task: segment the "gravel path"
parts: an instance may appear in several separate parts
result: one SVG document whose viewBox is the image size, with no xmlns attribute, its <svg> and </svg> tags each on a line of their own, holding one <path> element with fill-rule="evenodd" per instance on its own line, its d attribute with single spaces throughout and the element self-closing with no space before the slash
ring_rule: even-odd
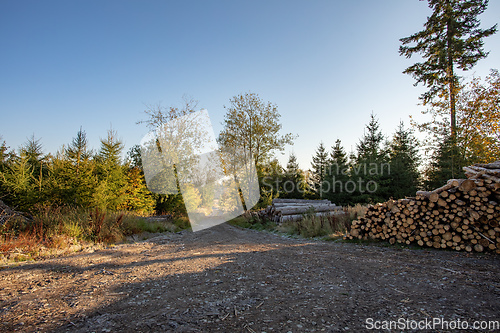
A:
<svg viewBox="0 0 500 333">
<path fill-rule="evenodd" d="M 195 233 L 168 234 L 133 244 L 124 244 L 90 253 L 83 253 L 6 268 L 0 271 L 0 330 L 4 332 L 201 332 L 362 332 L 375 325 L 381 328 L 390 321 L 408 322 L 411 326 L 440 317 L 452 324 L 479 321 L 500 321 L 500 257 L 496 255 L 474 254 L 432 250 L 410 250 L 336 242 L 326 242 L 292 239 L 267 233 L 241 229 L 224 224 Z M 383 332 L 458 332 L 440 327 L 429 330 L 416 330 L 394 327 Z M 484 329 L 476 332 L 499 331 Z"/>
</svg>

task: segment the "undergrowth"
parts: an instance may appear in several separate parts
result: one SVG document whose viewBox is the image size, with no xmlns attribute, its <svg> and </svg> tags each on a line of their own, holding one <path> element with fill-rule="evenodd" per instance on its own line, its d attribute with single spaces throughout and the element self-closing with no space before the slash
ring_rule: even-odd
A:
<svg viewBox="0 0 500 333">
<path fill-rule="evenodd" d="M 258 218 L 249 214 L 241 216 L 230 221 L 229 223 L 236 226 L 257 230 L 264 230 L 282 233 L 304 237 L 323 237 L 326 239 L 337 239 L 343 237 L 350 228 L 352 221 L 364 215 L 366 211 L 366 207 L 359 205 L 345 207 L 343 212 L 333 215 L 315 216 L 313 210 L 303 214 L 303 219 L 296 221 L 287 221 L 280 224 L 269 220 Z"/>
<path fill-rule="evenodd" d="M 38 205 L 31 212 L 32 219 L 30 220 L 14 217 L 7 219 L 0 227 L 0 252 L 3 256 L 7 256 L 11 261 L 20 261 L 31 260 L 41 256 L 42 252 L 48 249 L 67 249 L 74 245 L 81 245 L 101 243 L 112 244 L 124 241 L 128 236 L 144 232 L 154 233 L 163 232 L 176 232 L 189 227 L 189 220 L 183 216 L 178 216 L 160 221 L 149 221 L 144 217 L 139 216 L 126 212 L 105 212 L 98 209 L 87 210 L 61 206 L 46 206 Z"/>
</svg>

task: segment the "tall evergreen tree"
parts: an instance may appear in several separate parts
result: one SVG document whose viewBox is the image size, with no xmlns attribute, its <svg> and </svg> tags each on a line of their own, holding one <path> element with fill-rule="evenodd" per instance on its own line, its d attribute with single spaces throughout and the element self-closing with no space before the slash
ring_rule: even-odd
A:
<svg viewBox="0 0 500 333">
<path fill-rule="evenodd" d="M 299 167 L 295 153 L 291 153 L 288 160 L 283 181 L 283 191 L 285 192 L 282 197 L 297 199 L 303 198 L 306 190 L 304 179 L 302 172 Z"/>
<path fill-rule="evenodd" d="M 2 136 L 0 136 L 0 171 L 2 171 L 5 166 L 6 166 L 9 154 L 7 152 L 9 148 L 6 143 L 2 138 Z"/>
<path fill-rule="evenodd" d="M 340 139 L 337 139 L 331 150 L 325 185 L 328 189 L 326 198 L 336 204 L 345 205 L 349 203 L 350 197 L 349 193 L 346 192 L 346 183 L 350 180 L 349 173 L 349 167 L 347 155 L 343 147 Z"/>
<path fill-rule="evenodd" d="M 95 174 L 95 163 L 92 158 L 92 152 L 89 148 L 85 131 L 80 128 L 77 134 L 67 146 L 62 148 L 61 152 L 56 154 L 52 159 L 50 164 L 51 182 L 51 196 L 53 201 L 63 204 L 79 207 L 91 207 L 93 204 L 93 197 L 97 183 L 97 178 Z"/>
<path fill-rule="evenodd" d="M 379 128 L 381 128 L 376 117 L 372 112 L 370 116 L 370 121 L 366 127 L 366 131 L 360 141 L 356 146 L 357 150 L 357 154 L 356 159 L 359 162 L 378 162 L 382 155 L 382 145 L 384 140 L 384 136 Z"/>
<path fill-rule="evenodd" d="M 88 143 L 85 131 L 84 132 L 81 127 L 77 134 L 77 135 L 72 141 L 70 145 L 66 148 L 65 152 L 66 156 L 71 162 L 75 167 L 76 175 L 79 176 L 80 172 L 81 165 L 90 159 L 93 153 L 88 149 Z"/>
<path fill-rule="evenodd" d="M 454 142 L 450 136 L 449 136 L 439 143 L 431 158 L 431 162 L 426 171 L 426 178 L 425 185 L 426 189 L 431 190 L 437 188 L 446 184 L 447 180 L 458 178 L 466 178 L 461 166 L 466 165 L 463 150 L 458 146 Z"/>
<path fill-rule="evenodd" d="M 20 148 L 20 156 L 26 159 L 29 165 L 30 165 L 35 176 L 39 176 L 41 182 L 41 179 L 43 170 L 43 163 L 47 160 L 47 156 L 44 155 L 43 151 L 43 147 L 41 143 L 41 139 L 36 139 L 33 134 Z"/>
<path fill-rule="evenodd" d="M 99 183 L 94 194 L 94 204 L 103 209 L 117 210 L 124 201 L 125 197 L 124 193 L 126 189 L 126 177 L 124 172 L 124 168 L 121 164 L 121 153 L 124 146 L 122 141 L 118 139 L 115 131 L 109 130 L 106 138 L 101 140 L 101 146 L 96 157 L 98 169 L 98 177 Z"/>
<path fill-rule="evenodd" d="M 390 197 L 387 188 L 389 181 L 389 172 L 387 150 L 383 148 L 384 140 L 384 136 L 382 133 L 376 116 L 372 113 L 370 117 L 370 121 L 366 127 L 365 133 L 356 146 L 357 150 L 357 154 L 351 168 L 351 181 L 356 184 L 356 189 L 353 193 L 353 201 L 363 203 L 384 201 Z"/>
<path fill-rule="evenodd" d="M 329 164 L 329 157 L 323 142 L 321 142 L 317 149 L 315 154 L 312 159 L 312 171 L 314 178 L 314 192 L 318 197 L 323 198 L 323 192 L 324 188 L 322 187 L 327 175 L 327 172 Z"/>
<path fill-rule="evenodd" d="M 483 39 L 497 32 L 497 24 L 487 29 L 479 29 L 480 22 L 477 17 L 487 9 L 488 0 L 428 0 L 429 6 L 433 12 L 424 25 L 425 29 L 405 38 L 401 38 L 402 45 L 400 46 L 399 53 L 409 58 L 415 54 L 421 54 L 426 61 L 414 64 L 406 69 L 403 73 L 412 75 L 416 80 L 416 84 L 422 83 L 430 89 L 420 97 L 425 104 L 435 97 L 444 94 L 449 98 L 450 122 L 450 131 L 452 142 L 456 132 L 456 96 L 459 79 L 456 69 L 469 70 L 481 59 L 485 58 L 489 54 L 483 50 Z"/>
<path fill-rule="evenodd" d="M 6 146 L 8 145 L 7 144 L 3 139 L 1 135 L 0 136 L 0 163 L 5 163 L 7 158 L 7 150 L 10 148 Z"/>
<path fill-rule="evenodd" d="M 135 145 L 131 147 L 127 153 L 127 164 L 129 164 L 129 166 L 133 168 L 136 167 L 142 170 L 143 166 L 142 167 L 141 149 L 140 145 Z"/>
<path fill-rule="evenodd" d="M 389 192 L 393 198 L 402 198 L 406 196 L 414 196 L 420 184 L 420 174 L 418 168 L 420 162 L 420 158 L 418 148 L 418 140 L 413 136 L 413 131 L 404 127 L 404 123 L 401 121 L 389 144 L 390 172 L 390 187 Z"/>
<path fill-rule="evenodd" d="M 1 171 L 0 172 L 0 179 L 1 185 L 3 191 L 1 199 L 8 204 L 21 210 L 27 211 L 37 200 L 37 194 L 34 174 L 32 165 L 30 163 L 28 158 L 24 153 L 19 156 L 13 154 L 8 166 Z"/>
<path fill-rule="evenodd" d="M 265 163 L 264 163 L 257 167 L 257 172 L 259 180 L 261 196 L 261 201 L 265 202 L 270 204 L 270 200 L 277 197 L 280 197 L 285 194 L 282 186 L 283 184 L 284 170 L 277 159 L 275 158 L 270 161 Z"/>
</svg>

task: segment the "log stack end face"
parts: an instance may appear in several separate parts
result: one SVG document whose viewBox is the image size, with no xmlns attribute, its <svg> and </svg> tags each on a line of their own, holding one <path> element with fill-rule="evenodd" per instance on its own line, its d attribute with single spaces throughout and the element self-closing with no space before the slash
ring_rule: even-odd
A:
<svg viewBox="0 0 500 333">
<path fill-rule="evenodd" d="M 493 252 L 500 253 L 500 161 L 488 164 L 478 164 L 463 168 L 468 179 L 450 179 L 446 185 L 432 191 L 418 191 L 415 198 L 394 200 L 370 207 L 363 218 L 353 221 L 351 229 L 345 238 L 352 239 L 378 239 L 385 240 L 391 243 L 414 244 L 421 246 L 452 249 L 460 251 Z"/>
</svg>

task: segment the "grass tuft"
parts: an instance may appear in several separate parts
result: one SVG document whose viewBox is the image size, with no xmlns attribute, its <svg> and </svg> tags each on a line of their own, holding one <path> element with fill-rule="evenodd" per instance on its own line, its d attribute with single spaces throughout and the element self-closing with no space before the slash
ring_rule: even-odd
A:
<svg viewBox="0 0 500 333">
<path fill-rule="evenodd" d="M 36 259 L 43 253 L 52 252 L 47 250 L 62 250 L 74 247 L 80 249 L 86 244 L 95 244 L 99 243 L 112 244 L 124 241 L 127 236 L 144 232 L 154 233 L 171 232 L 176 232 L 189 227 L 189 219 L 184 216 L 178 216 L 157 221 L 150 221 L 145 217 L 135 215 L 128 212 L 107 212 L 97 209 L 87 210 L 61 206 L 46 206 L 38 205 L 32 211 L 32 221 L 27 222 L 22 219 L 11 218 L 5 221 L 0 227 L 0 253 L 10 261 L 22 261 Z"/>
</svg>

